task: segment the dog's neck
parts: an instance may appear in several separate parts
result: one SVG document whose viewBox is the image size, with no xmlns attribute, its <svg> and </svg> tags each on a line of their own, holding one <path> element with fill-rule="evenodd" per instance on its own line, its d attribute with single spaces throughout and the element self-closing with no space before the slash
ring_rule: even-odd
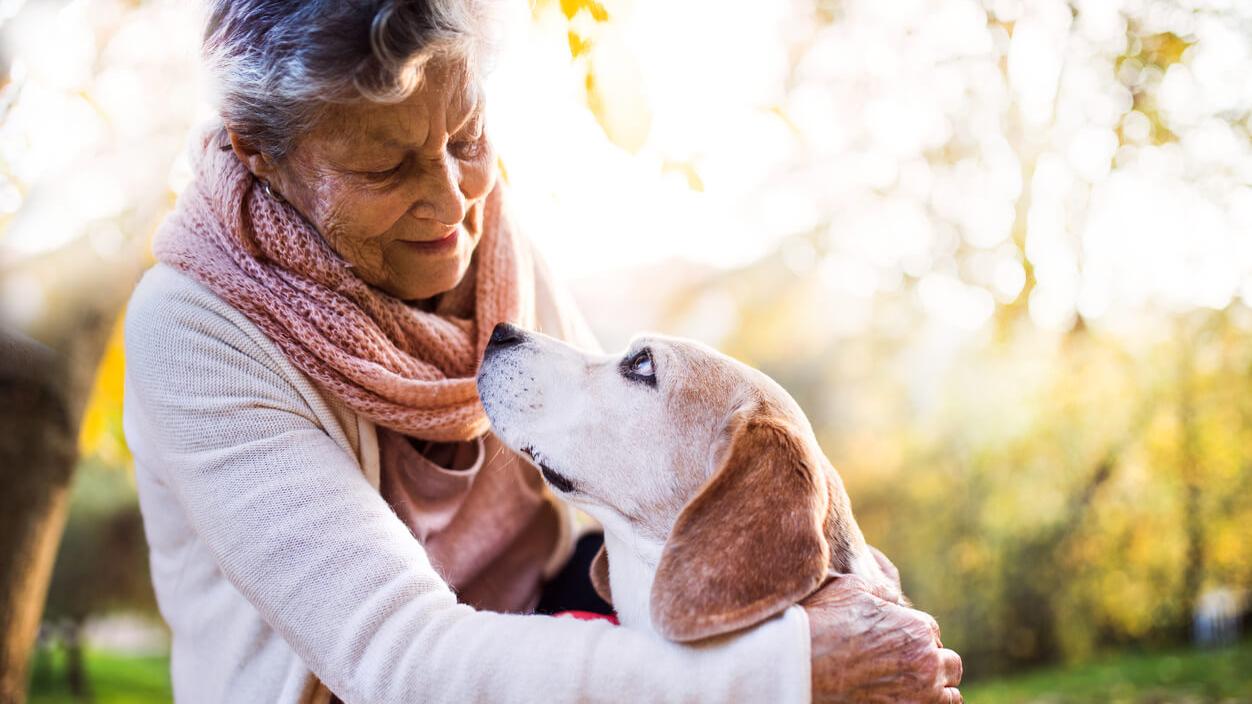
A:
<svg viewBox="0 0 1252 704">
<path fill-rule="evenodd" d="M 650 609 L 650 599 L 653 583 L 664 546 L 664 542 L 642 536 L 625 518 L 613 511 L 597 511 L 595 517 L 603 524 L 605 535 L 605 546 L 609 562 L 609 578 L 613 599 L 613 606 L 622 625 L 633 629 L 656 633 L 651 624 Z"/>
</svg>

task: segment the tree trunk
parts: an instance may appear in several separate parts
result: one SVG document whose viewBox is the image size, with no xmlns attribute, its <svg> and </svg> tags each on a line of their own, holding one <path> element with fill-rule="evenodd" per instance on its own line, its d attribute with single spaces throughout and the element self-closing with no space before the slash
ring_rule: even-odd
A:
<svg viewBox="0 0 1252 704">
<path fill-rule="evenodd" d="M 47 587 L 66 516 L 68 489 L 76 461 L 79 423 L 114 322 L 146 258 L 144 240 L 136 237 L 120 255 L 103 260 L 85 240 L 21 265 L 21 271 L 44 283 L 45 312 L 23 332 L 0 324 L 0 626 L 0 702 L 19 703 L 25 701 L 28 667 L 45 601 Z"/>
<path fill-rule="evenodd" d="M 67 621 L 64 639 L 64 646 L 66 653 L 66 680 L 71 696 L 77 700 L 89 699 L 89 685 L 84 660 L 84 649 L 82 639 L 83 621 L 77 617 Z"/>
<path fill-rule="evenodd" d="M 1101 488 L 1111 479 L 1122 451 L 1120 445 L 1109 452 L 1094 468 L 1089 477 L 1067 502 L 1063 517 L 1051 527 L 1013 547 L 1006 562 L 1015 572 L 1005 581 L 1009 584 L 1002 618 L 1006 630 L 1014 640 L 1014 648 L 1002 656 L 1011 667 L 1034 666 L 1056 662 L 1061 655 L 1052 597 L 1059 591 L 1064 575 L 1060 570 L 1059 556 L 1067 543 L 1082 527 L 1082 523 Z"/>
<path fill-rule="evenodd" d="M 65 517 L 69 482 L 75 457 L 75 431 L 64 393 L 64 369 L 51 351 L 12 332 L 0 335 L 0 418 L 0 483 L 5 488 L 0 493 L 0 702 L 18 702 L 24 699 L 28 661 L 43 609 L 44 598 Z"/>
<path fill-rule="evenodd" d="M 1177 629 L 1180 640 L 1187 637 L 1204 576 L 1205 558 L 1205 540 L 1204 517 L 1202 513 L 1202 476 L 1194 391 L 1195 382 L 1194 351 L 1190 346 L 1192 342 L 1182 342 L 1179 367 L 1179 401 L 1178 416 L 1182 434 L 1179 460 L 1184 528 L 1186 544 L 1179 598 L 1180 611 Z M 1194 340 L 1194 334 L 1178 338 L 1182 340 Z"/>
</svg>

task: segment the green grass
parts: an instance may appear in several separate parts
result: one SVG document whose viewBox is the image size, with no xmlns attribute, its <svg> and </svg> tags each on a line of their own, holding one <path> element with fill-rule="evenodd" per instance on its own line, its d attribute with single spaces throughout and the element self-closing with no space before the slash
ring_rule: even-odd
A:
<svg viewBox="0 0 1252 704">
<path fill-rule="evenodd" d="M 1093 663 L 1067 668 L 1051 668 L 1009 678 L 972 683 L 961 690 L 970 704 L 1219 704 L 1252 703 L 1252 641 L 1246 641 L 1237 647 L 1213 651 L 1179 650 L 1159 653 L 1118 655 Z M 122 656 L 102 651 L 87 652 L 88 675 L 95 704 L 152 704 L 171 701 L 167 658 Z M 32 665 L 30 704 L 69 704 L 73 701 L 64 682 L 64 655 L 40 651 Z"/>
<path fill-rule="evenodd" d="M 172 701 L 168 656 L 140 657 L 90 650 L 86 654 L 87 678 L 93 704 L 164 704 Z M 65 678 L 65 659 L 61 650 L 53 651 L 41 650 L 34 659 L 31 667 L 30 704 L 78 704 L 71 696 Z"/>
<path fill-rule="evenodd" d="M 1209 651 L 1185 649 L 1149 654 L 1121 654 L 1095 662 L 1067 668 L 1051 668 L 999 680 L 972 683 L 962 689 L 966 701 L 972 704 L 1195 704 L 1252 702 L 1252 640 L 1235 647 Z"/>
</svg>

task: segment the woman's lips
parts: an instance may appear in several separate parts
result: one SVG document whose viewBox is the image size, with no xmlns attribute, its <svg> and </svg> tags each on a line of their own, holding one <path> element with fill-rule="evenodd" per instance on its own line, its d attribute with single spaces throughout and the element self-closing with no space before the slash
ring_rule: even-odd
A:
<svg viewBox="0 0 1252 704">
<path fill-rule="evenodd" d="M 406 245 L 416 250 L 427 252 L 435 252 L 450 249 L 456 246 L 459 236 L 459 228 L 454 228 L 441 238 L 433 240 L 405 240 L 401 242 Z"/>
</svg>

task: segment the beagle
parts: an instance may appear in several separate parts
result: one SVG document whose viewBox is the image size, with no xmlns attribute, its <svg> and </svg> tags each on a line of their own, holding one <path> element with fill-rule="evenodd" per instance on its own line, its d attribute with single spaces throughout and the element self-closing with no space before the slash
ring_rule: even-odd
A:
<svg viewBox="0 0 1252 704">
<path fill-rule="evenodd" d="M 606 544 L 592 565 L 592 581 L 626 627 L 650 630 L 674 641 L 695 641 L 751 626 L 786 609 L 819 588 L 832 572 L 858 574 L 884 593 L 898 593 L 867 545 L 853 515 L 841 479 L 820 450 L 809 422 L 793 399 L 766 375 L 696 342 L 657 336 L 636 339 L 623 356 L 590 355 L 549 337 L 501 323 L 493 332 L 477 377 L 480 398 L 496 433 L 508 446 L 532 459 L 549 485 L 565 499 L 601 522 Z"/>
</svg>

